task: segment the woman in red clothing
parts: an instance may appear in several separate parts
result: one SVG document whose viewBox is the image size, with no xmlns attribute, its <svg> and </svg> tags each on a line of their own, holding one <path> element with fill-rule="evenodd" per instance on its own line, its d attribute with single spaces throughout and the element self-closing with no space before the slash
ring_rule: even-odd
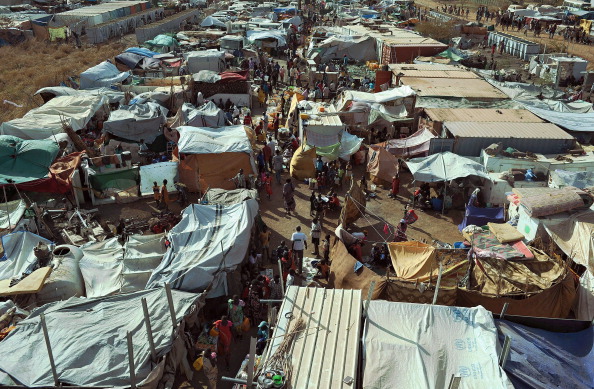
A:
<svg viewBox="0 0 594 389">
<path fill-rule="evenodd" d="M 400 187 L 400 181 L 399 176 L 398 174 L 393 177 L 392 182 L 391 188 L 391 192 L 389 196 L 395 199 L 398 196 Z"/>
<path fill-rule="evenodd" d="M 243 123 L 246 126 L 253 127 L 253 122 L 249 112 L 245 115 Z"/>
<path fill-rule="evenodd" d="M 271 199 L 272 191 L 272 179 L 269 172 L 265 174 L 264 183 L 265 189 L 269 200 Z"/>
<path fill-rule="evenodd" d="M 223 356 L 225 361 L 227 370 L 229 370 L 230 366 L 230 350 L 232 335 L 231 328 L 233 327 L 233 323 L 224 315 L 220 320 L 214 322 L 214 327 L 219 331 L 218 348 L 218 355 Z"/>
</svg>

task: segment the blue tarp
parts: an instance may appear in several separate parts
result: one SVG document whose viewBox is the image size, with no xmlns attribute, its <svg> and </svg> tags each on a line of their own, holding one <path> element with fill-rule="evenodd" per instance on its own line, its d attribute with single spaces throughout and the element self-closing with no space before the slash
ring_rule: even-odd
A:
<svg viewBox="0 0 594 389">
<path fill-rule="evenodd" d="M 559 333 L 533 328 L 503 320 L 495 320 L 500 333 L 499 337 L 502 344 L 505 335 L 512 337 L 510 357 L 505 367 L 505 371 L 516 389 L 544 389 L 557 388 L 590 389 L 594 387 L 594 327 L 582 331 L 573 333 Z"/>
<path fill-rule="evenodd" d="M 125 52 L 139 55 L 151 58 L 156 55 L 159 55 L 159 53 L 149 50 L 145 48 L 135 47 L 131 47 L 127 49 L 126 48 Z"/>
<path fill-rule="evenodd" d="M 482 208 L 471 206 L 467 206 L 465 216 L 462 222 L 458 227 L 460 231 L 461 230 L 469 225 L 483 226 L 490 222 L 495 223 L 504 223 L 504 208 L 500 207 L 494 208 Z"/>
<path fill-rule="evenodd" d="M 594 132 L 594 112 L 584 113 L 559 112 L 533 107 L 534 106 L 525 105 L 526 109 L 527 109 L 537 116 L 543 119 L 555 124 L 568 130 L 580 132 Z"/>
<path fill-rule="evenodd" d="M 114 84 L 124 81 L 130 76 L 130 72 L 120 72 L 115 65 L 107 61 L 105 61 L 85 71 L 80 75 L 80 89 L 90 89 L 102 87 L 109 87 Z"/>
</svg>

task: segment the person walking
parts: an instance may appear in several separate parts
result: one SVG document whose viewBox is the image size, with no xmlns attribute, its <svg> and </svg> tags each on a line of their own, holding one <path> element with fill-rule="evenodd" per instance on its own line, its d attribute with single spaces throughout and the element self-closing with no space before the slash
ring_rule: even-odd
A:
<svg viewBox="0 0 594 389">
<path fill-rule="evenodd" d="M 246 177 L 245 177 L 243 169 L 239 169 L 239 171 L 232 179 L 234 182 L 236 186 L 236 188 L 246 188 Z"/>
<path fill-rule="evenodd" d="M 291 212 L 295 210 L 295 206 L 296 206 L 295 202 L 294 197 L 295 188 L 290 178 L 288 178 L 283 188 L 283 196 L 285 209 L 288 216 L 291 216 Z"/>
<path fill-rule="evenodd" d="M 391 191 L 389 197 L 396 199 L 399 193 L 400 186 L 400 182 L 399 175 L 397 174 L 392 178 Z"/>
<path fill-rule="evenodd" d="M 159 208 L 160 202 L 160 197 L 161 199 L 160 192 L 160 188 L 157 182 L 155 181 L 153 186 L 153 190 L 154 198 L 155 199 L 157 208 Z"/>
<path fill-rule="evenodd" d="M 270 173 L 265 173 L 264 182 L 265 191 L 266 191 L 268 199 L 270 200 L 271 199 L 272 191 L 272 178 L 270 177 Z"/>
<path fill-rule="evenodd" d="M 259 235 L 260 243 L 262 247 L 262 253 L 263 261 L 268 261 L 272 263 L 274 263 L 274 262 L 270 255 L 270 242 L 271 232 L 266 225 L 264 225 Z"/>
<path fill-rule="evenodd" d="M 161 192 L 160 190 L 161 198 L 161 202 L 164 206 L 166 210 L 168 210 L 169 196 L 167 186 L 168 181 L 165 179 L 164 181 L 163 179 L 163 184 L 161 187 Z"/>
<path fill-rule="evenodd" d="M 315 217 L 312 221 L 311 228 L 311 234 L 310 234 L 314 250 L 311 254 L 318 256 L 319 254 L 319 246 L 321 234 L 321 226 L 318 220 L 319 219 Z"/>
<path fill-rule="evenodd" d="M 291 239 L 292 243 L 292 248 L 294 255 L 294 260 L 296 261 L 296 265 L 297 269 L 300 274 L 302 273 L 303 265 L 303 258 L 304 250 L 307 249 L 307 238 L 305 234 L 301 230 L 301 226 L 297 226 L 295 231 L 292 235 Z"/>
<path fill-rule="evenodd" d="M 204 373 L 207 379 L 208 385 L 208 389 L 216 389 L 217 387 L 218 374 L 217 359 L 217 354 L 208 350 L 204 350 L 202 354 L 203 358 L 203 367 Z"/>
<path fill-rule="evenodd" d="M 278 149 L 275 154 L 276 154 L 272 159 L 272 167 L 274 171 L 277 184 L 281 185 L 281 175 L 283 171 L 283 157 Z"/>
<path fill-rule="evenodd" d="M 223 315 L 220 320 L 219 320 L 214 323 L 214 327 L 219 331 L 219 336 L 217 344 L 218 346 L 218 354 L 224 358 L 226 366 L 227 372 L 230 368 L 230 351 L 232 336 L 231 327 L 232 329 L 233 325 L 231 321 L 229 321 L 227 316 Z"/>
<path fill-rule="evenodd" d="M 245 306 L 245 302 L 240 299 L 238 295 L 234 295 L 231 299 L 228 300 L 228 316 L 233 324 L 233 328 L 237 339 L 242 339 L 243 337 L 242 325 L 244 320 L 244 314 L 243 309 Z"/>
</svg>

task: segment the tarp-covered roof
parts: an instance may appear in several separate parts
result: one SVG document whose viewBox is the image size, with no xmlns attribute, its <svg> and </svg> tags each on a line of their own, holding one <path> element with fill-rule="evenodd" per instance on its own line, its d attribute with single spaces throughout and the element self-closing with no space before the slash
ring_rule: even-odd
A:
<svg viewBox="0 0 594 389">
<path fill-rule="evenodd" d="M 142 139 L 149 144 L 153 143 L 156 137 L 162 133 L 160 130 L 162 124 L 166 124 L 166 117 L 168 110 L 159 104 L 151 102 L 147 102 L 143 104 L 123 105 L 117 110 L 111 112 L 108 120 L 103 123 L 103 130 L 121 138 L 138 142 Z"/>
<path fill-rule="evenodd" d="M 565 333 L 553 332 L 526 326 L 503 320 L 496 320 L 497 329 L 500 333 L 499 337 L 502 344 L 505 336 L 512 337 L 510 357 L 505 366 L 505 371 L 516 389 L 532 389 L 567 388 L 584 389 L 591 388 L 594 384 L 594 327 L 574 333 Z"/>
<path fill-rule="evenodd" d="M 529 105 L 525 105 L 526 109 L 527 109 L 539 117 L 571 131 L 588 132 L 594 132 L 594 112 L 585 113 L 559 112 L 534 107 Z"/>
<path fill-rule="evenodd" d="M 97 65 L 88 69 L 80 74 L 80 89 L 90 89 L 102 87 L 109 87 L 113 84 L 119 83 L 125 80 L 130 76 L 130 72 L 120 72 L 115 65 L 108 61 L 105 61 Z"/>
<path fill-rule="evenodd" d="M 220 127 L 226 125 L 226 117 L 224 112 L 211 101 L 208 102 L 197 108 L 189 103 L 184 103 L 176 115 L 175 119 L 171 127 L 176 128 L 181 126 L 204 127 Z"/>
<path fill-rule="evenodd" d="M 207 16 L 200 24 L 201 27 L 213 27 L 211 26 L 225 28 L 226 24 L 218 19 L 214 17 L 210 16 Z"/>
<path fill-rule="evenodd" d="M 498 362 L 497 331 L 491 313 L 482 307 L 464 308 L 425 304 L 397 303 L 382 301 L 370 301 L 363 337 L 364 362 L 363 371 L 363 388 L 447 388 L 452 376 L 462 376 L 461 388 L 497 388 L 504 389 L 513 387 Z"/>
<path fill-rule="evenodd" d="M 363 102 L 372 104 L 373 103 L 385 103 L 396 100 L 415 95 L 417 93 L 407 85 L 376 93 L 371 93 L 349 90 L 343 92 L 341 99 L 343 105 L 336 107 L 341 111 L 345 109 L 345 107 L 349 101 Z"/>
<path fill-rule="evenodd" d="M 484 167 L 480 164 L 475 162 L 468 158 L 462 157 L 450 152 L 443 152 L 426 157 L 412 159 L 406 162 L 406 163 L 416 181 L 427 182 L 438 182 L 447 181 L 470 176 L 476 176 L 491 180 Z"/>
<path fill-rule="evenodd" d="M 278 43 L 278 46 L 281 47 L 286 45 L 286 34 L 284 31 L 276 30 L 270 30 L 266 31 L 248 31 L 247 34 L 248 40 L 253 43 L 257 40 L 275 39 Z"/>
<path fill-rule="evenodd" d="M 244 259 L 249 247 L 251 231 L 258 208 L 257 200 L 251 199 L 240 203 L 226 206 L 216 205 L 202 205 L 194 204 L 184 209 L 181 221 L 170 231 L 169 236 L 171 246 L 166 253 L 161 263 L 153 272 L 147 284 L 148 289 L 170 282 L 173 288 L 188 291 L 202 291 L 214 280 L 216 284 L 225 271 L 234 270 Z"/>
<path fill-rule="evenodd" d="M 392 154 L 401 157 L 411 157 L 425 153 L 429 151 L 430 140 L 437 137 L 432 132 L 427 129 L 420 129 L 409 137 L 400 139 L 393 139 L 374 145 L 375 146 L 384 148 Z"/>
<path fill-rule="evenodd" d="M 98 297 L 141 290 L 145 287 L 150 275 L 160 262 L 165 252 L 164 237 L 162 233 L 152 235 L 131 235 L 123 245 L 119 242 L 117 236 L 100 242 L 90 242 L 80 247 L 82 248 L 84 255 L 79 264 L 85 284 L 86 297 Z"/>
<path fill-rule="evenodd" d="M 171 349 L 173 342 L 171 317 L 164 287 L 122 295 L 98 298 L 71 298 L 65 301 L 45 305 L 34 310 L 28 318 L 22 321 L 0 344 L 0 373 L 5 372 L 16 382 L 27 387 L 54 387 L 48 354 L 40 355 L 40 347 L 22 347 L 27 344 L 41 346 L 45 343 L 39 314 L 45 314 L 49 338 L 61 383 L 80 386 L 121 388 L 131 387 L 126 334 L 131 331 L 134 354 L 134 362 L 137 385 L 145 380 L 155 367 L 151 357 L 141 299 L 146 298 L 157 356 L 161 358 Z M 172 290 L 173 305 L 178 323 L 188 312 L 199 296 L 195 294 Z"/>
<path fill-rule="evenodd" d="M 54 141 L 46 140 L 25 140 L 12 136 L 0 135 L 0 183 L 13 183 L 17 184 L 32 181 L 47 176 L 49 172 L 49 168 L 59 152 L 59 147 Z"/>
<path fill-rule="evenodd" d="M 95 89 L 89 89 L 79 90 L 68 87 L 58 86 L 52 87 L 47 87 L 39 89 L 35 94 L 46 95 L 44 94 L 53 95 L 56 97 L 61 96 L 79 96 L 83 95 L 92 96 L 103 96 L 107 98 L 110 104 L 120 102 L 124 97 L 124 92 L 117 91 L 110 88 L 103 87 Z"/>
<path fill-rule="evenodd" d="M 75 131 L 83 129 L 89 121 L 95 114 L 105 103 L 108 100 L 102 96 L 82 95 L 78 96 L 62 96 L 54 98 L 40 107 L 32 109 L 21 118 L 2 123 L 0 126 L 0 131 L 2 135 L 12 135 L 24 139 L 46 139 L 51 138 L 56 134 L 64 132 L 62 125 L 62 119 Z"/>
<path fill-rule="evenodd" d="M 318 44 L 318 48 L 325 49 L 322 54 L 322 60 L 326 61 L 330 59 L 337 59 L 342 58 L 345 54 L 349 58 L 359 61 L 365 61 L 377 59 L 376 43 L 375 38 L 368 36 L 359 37 L 347 36 L 331 36 Z"/>
<path fill-rule="evenodd" d="M 178 142 L 178 149 L 180 153 L 189 154 L 201 154 L 235 152 L 239 152 L 252 153 L 252 147 L 243 125 L 236 125 L 217 128 L 198 127 L 182 126 L 177 128 L 180 134 L 180 138 Z"/>
<path fill-rule="evenodd" d="M 38 260 L 33 251 L 34 247 L 39 243 L 49 245 L 52 241 L 27 231 L 20 231 L 2 236 L 1 241 L 4 254 L 0 261 L 0 280 L 9 279 L 13 277 L 19 277 L 24 273 L 29 273 L 35 270 Z"/>
</svg>

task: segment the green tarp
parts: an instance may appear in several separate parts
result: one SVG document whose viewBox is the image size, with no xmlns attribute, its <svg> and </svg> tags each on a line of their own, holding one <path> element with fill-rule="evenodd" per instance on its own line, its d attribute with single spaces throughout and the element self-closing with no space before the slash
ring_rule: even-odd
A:
<svg viewBox="0 0 594 389">
<path fill-rule="evenodd" d="M 442 57 L 447 58 L 453 61 L 458 62 L 464 59 L 465 58 L 457 54 L 450 49 L 449 48 L 444 51 L 438 54 L 439 57 Z"/>
<path fill-rule="evenodd" d="M 117 170 L 112 172 L 90 175 L 89 177 L 92 188 L 99 191 L 103 191 L 110 188 L 125 190 L 129 189 L 139 184 L 140 176 L 138 167 L 134 167 L 134 168 Z"/>
<path fill-rule="evenodd" d="M 0 183 L 23 183 L 33 181 L 47 176 L 49 172 L 49 168 L 55 159 L 59 151 L 59 147 L 56 142 L 49 140 L 25 140 L 12 136 L 0 135 Z"/>
</svg>

